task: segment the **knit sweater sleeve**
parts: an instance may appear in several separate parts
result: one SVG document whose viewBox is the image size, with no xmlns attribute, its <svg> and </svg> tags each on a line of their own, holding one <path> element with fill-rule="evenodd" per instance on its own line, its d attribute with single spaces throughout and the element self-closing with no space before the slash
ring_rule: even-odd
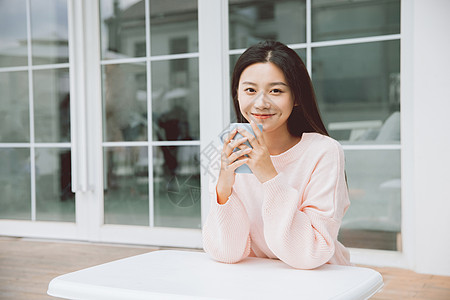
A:
<svg viewBox="0 0 450 300">
<path fill-rule="evenodd" d="M 210 182 L 209 187 L 209 197 L 212 201 L 210 210 L 202 230 L 203 242 L 203 248 L 212 258 L 221 262 L 230 263 L 236 263 L 248 256 L 251 248 L 250 229 L 250 223 L 248 215 L 244 206 L 234 190 L 226 203 L 222 205 L 218 204 L 217 199 L 216 186 L 215 182 Z"/>
<path fill-rule="evenodd" d="M 305 269 L 312 269 L 328 262 L 335 252 L 335 244 L 342 217 L 349 204 L 347 189 L 344 172 L 344 162 L 343 151 L 340 145 L 336 142 L 320 154 L 315 156 L 315 160 L 311 166 L 296 166 L 300 168 L 311 168 L 311 172 L 304 172 L 304 178 L 295 178 L 304 182 L 300 183 L 301 189 L 293 188 L 288 182 L 290 178 L 281 173 L 263 184 L 264 192 L 264 200 L 262 210 L 264 225 L 264 233 L 267 244 L 273 253 L 280 259 L 294 268 Z"/>
</svg>

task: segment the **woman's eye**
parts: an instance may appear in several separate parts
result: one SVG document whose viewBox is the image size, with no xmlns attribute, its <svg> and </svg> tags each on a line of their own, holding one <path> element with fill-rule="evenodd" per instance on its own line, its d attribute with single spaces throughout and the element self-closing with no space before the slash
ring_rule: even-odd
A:
<svg viewBox="0 0 450 300">
<path fill-rule="evenodd" d="M 257 92 L 252 88 L 248 88 L 244 90 L 247 92 L 252 93 Z"/>
<path fill-rule="evenodd" d="M 273 89 L 272 92 L 274 94 L 279 94 L 283 92 L 279 89 Z"/>
</svg>

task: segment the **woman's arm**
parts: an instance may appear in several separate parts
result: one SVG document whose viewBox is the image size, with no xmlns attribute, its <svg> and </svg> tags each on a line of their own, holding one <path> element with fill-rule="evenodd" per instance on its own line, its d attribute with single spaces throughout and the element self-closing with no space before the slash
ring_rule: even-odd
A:
<svg viewBox="0 0 450 300">
<path fill-rule="evenodd" d="M 265 237 L 269 247 L 275 255 L 286 263 L 296 268 L 309 269 L 317 267 L 328 262 L 335 252 L 335 244 L 342 217 L 349 203 L 344 171 L 344 161 L 342 148 L 337 144 L 329 149 L 318 159 L 310 178 L 299 178 L 298 180 L 308 181 L 304 189 L 298 190 L 290 186 L 282 173 L 263 184 L 264 190 L 263 216 Z"/>
<path fill-rule="evenodd" d="M 237 196 L 233 190 L 225 205 L 218 204 L 216 188 L 214 183 L 210 183 L 209 194 L 212 201 L 210 211 L 203 227 L 202 233 L 203 237 L 203 245 L 204 249 L 210 256 L 216 260 L 227 263 L 234 263 L 243 259 L 249 255 L 251 246 L 251 242 L 249 233 L 250 229 L 250 222 L 245 207 Z"/>
</svg>

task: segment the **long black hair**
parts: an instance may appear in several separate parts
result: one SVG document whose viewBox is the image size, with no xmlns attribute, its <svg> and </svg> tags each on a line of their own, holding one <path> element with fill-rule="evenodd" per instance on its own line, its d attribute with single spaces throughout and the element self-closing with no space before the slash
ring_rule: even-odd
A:
<svg viewBox="0 0 450 300">
<path fill-rule="evenodd" d="M 289 133 L 294 136 L 301 136 L 305 132 L 316 132 L 328 136 L 328 133 L 321 118 L 317 103 L 313 86 L 307 70 L 303 62 L 294 50 L 279 42 L 273 41 L 264 41 L 248 48 L 239 58 L 235 65 L 232 77 L 231 90 L 236 116 L 238 122 L 248 122 L 241 113 L 238 98 L 238 90 L 239 82 L 242 72 L 249 66 L 256 63 L 264 63 L 271 62 L 280 68 L 284 74 L 292 94 L 294 106 L 287 122 Z"/>
</svg>

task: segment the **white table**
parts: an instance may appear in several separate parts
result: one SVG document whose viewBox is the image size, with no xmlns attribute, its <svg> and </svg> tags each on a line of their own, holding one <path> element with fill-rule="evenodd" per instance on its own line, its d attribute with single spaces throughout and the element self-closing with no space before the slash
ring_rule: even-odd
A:
<svg viewBox="0 0 450 300">
<path fill-rule="evenodd" d="M 383 285 L 382 276 L 377 272 L 368 268 L 326 265 L 314 270 L 296 270 L 278 260 L 258 258 L 247 258 L 238 264 L 226 264 L 213 261 L 207 254 L 200 252 L 161 250 L 119 260 L 59 276 L 49 283 L 48 294 L 52 296 L 70 299 L 114 300 L 119 299 L 280 299 L 367 299 L 377 292 Z"/>
</svg>

